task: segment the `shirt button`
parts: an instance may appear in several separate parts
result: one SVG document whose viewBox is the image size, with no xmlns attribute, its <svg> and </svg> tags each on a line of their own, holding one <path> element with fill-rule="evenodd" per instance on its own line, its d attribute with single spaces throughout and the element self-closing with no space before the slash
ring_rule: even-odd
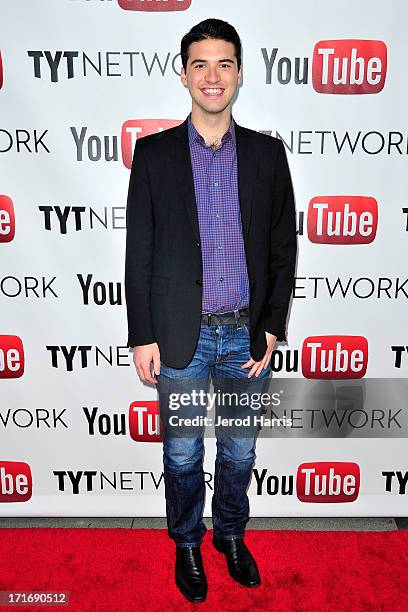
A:
<svg viewBox="0 0 408 612">
<path fill-rule="evenodd" d="M 218 214 L 216 214 L 216 218 L 220 218 L 220 215 Z"/>
<path fill-rule="evenodd" d="M 223 277 L 221 277 L 218 279 L 222 282 L 224 280 Z"/>
<path fill-rule="evenodd" d="M 214 186 L 217 187 L 218 187 L 218 182 L 214 182 Z"/>
<path fill-rule="evenodd" d="M 224 307 L 221 307 L 220 310 L 223 311 L 224 309 Z"/>
<path fill-rule="evenodd" d="M 222 249 L 223 248 L 221 244 L 220 246 L 219 244 L 218 249 Z"/>
</svg>

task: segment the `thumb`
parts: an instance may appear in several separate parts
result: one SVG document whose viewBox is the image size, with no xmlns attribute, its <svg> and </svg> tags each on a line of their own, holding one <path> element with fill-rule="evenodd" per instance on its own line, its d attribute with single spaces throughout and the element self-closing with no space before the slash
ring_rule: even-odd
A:
<svg viewBox="0 0 408 612">
<path fill-rule="evenodd" d="M 154 373 L 157 375 L 161 374 L 160 373 L 160 354 L 159 352 L 155 352 L 153 355 L 153 361 Z"/>
</svg>

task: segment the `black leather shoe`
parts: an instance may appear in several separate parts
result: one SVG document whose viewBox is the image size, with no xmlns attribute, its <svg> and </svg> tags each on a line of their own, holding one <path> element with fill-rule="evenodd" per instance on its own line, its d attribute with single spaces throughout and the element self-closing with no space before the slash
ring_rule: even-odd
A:
<svg viewBox="0 0 408 612">
<path fill-rule="evenodd" d="M 216 550 L 225 554 L 227 560 L 228 570 L 232 578 L 244 586 L 251 587 L 255 587 L 260 585 L 261 581 L 258 568 L 255 560 L 248 549 L 242 537 L 231 540 L 220 539 L 213 534 L 213 543 Z"/>
<path fill-rule="evenodd" d="M 201 551 L 199 546 L 193 547 L 176 547 L 176 555 L 175 580 L 178 587 L 184 596 L 191 602 L 201 602 L 205 600 L 207 593 L 208 586 L 202 560 Z"/>
</svg>

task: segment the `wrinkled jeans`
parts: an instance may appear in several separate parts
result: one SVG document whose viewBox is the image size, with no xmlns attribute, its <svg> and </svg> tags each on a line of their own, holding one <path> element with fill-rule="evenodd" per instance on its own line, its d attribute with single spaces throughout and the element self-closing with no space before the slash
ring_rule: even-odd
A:
<svg viewBox="0 0 408 612">
<path fill-rule="evenodd" d="M 169 415 L 177 413 L 176 409 L 169 409 L 171 393 L 191 393 L 192 389 L 208 392 L 210 374 L 215 391 L 231 390 L 237 383 L 240 390 L 261 393 L 266 390 L 271 369 L 270 363 L 257 377 L 246 378 L 252 366 L 241 370 L 242 365 L 250 358 L 249 345 L 249 325 L 238 320 L 235 324 L 215 325 L 201 324 L 199 339 L 193 358 L 184 369 L 169 368 L 162 361 L 160 373 L 157 377 L 161 418 L 167 422 Z M 205 501 L 205 481 L 203 467 L 204 427 L 190 427 L 188 435 L 173 435 L 168 425 L 165 425 L 163 435 L 163 460 L 168 534 L 180 547 L 199 546 L 207 529 L 202 519 Z M 228 427 L 215 427 L 217 451 L 215 465 L 212 504 L 212 517 L 214 534 L 223 539 L 232 539 L 244 536 L 245 526 L 249 519 L 249 502 L 247 491 L 255 458 L 256 437 L 259 427 L 249 428 L 244 436 Z M 186 407 L 189 415 L 208 416 L 206 405 L 191 406 Z M 229 414 L 238 415 L 256 411 L 233 404 L 229 409 Z M 219 407 L 215 405 L 218 414 Z"/>
</svg>

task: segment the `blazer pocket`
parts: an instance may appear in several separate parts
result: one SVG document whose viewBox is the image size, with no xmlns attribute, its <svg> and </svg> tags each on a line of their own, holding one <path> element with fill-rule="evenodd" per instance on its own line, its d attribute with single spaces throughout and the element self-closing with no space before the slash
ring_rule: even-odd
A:
<svg viewBox="0 0 408 612">
<path fill-rule="evenodd" d="M 168 291 L 168 280 L 170 280 L 166 277 L 152 276 L 151 281 L 151 292 L 153 293 L 162 294 L 166 294 Z"/>
</svg>

